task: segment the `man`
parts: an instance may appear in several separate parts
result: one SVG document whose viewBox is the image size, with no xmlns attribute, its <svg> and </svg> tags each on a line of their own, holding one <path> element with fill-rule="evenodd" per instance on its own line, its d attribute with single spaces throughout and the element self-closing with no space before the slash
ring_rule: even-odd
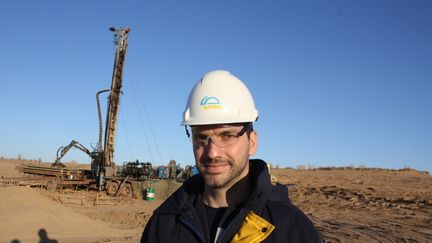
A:
<svg viewBox="0 0 432 243">
<path fill-rule="evenodd" d="M 287 187 L 280 185 L 272 185 L 266 163 L 261 160 L 248 160 L 256 152 L 258 144 L 257 134 L 253 129 L 252 123 L 258 119 L 258 112 L 248 88 L 237 78 L 226 71 L 213 71 L 208 73 L 195 85 L 190 94 L 182 122 L 191 138 L 196 163 L 199 173 L 188 180 L 157 209 L 147 224 L 142 236 L 141 242 L 178 242 L 182 243 L 197 242 L 313 242 L 320 242 L 320 237 L 310 220 L 289 201 Z M 187 127 L 191 127 L 191 135 Z"/>
</svg>

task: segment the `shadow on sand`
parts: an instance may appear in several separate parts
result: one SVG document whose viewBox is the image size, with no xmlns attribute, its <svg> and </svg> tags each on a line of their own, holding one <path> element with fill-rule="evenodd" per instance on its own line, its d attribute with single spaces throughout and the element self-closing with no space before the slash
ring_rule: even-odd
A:
<svg viewBox="0 0 432 243">
<path fill-rule="evenodd" d="M 54 239 L 49 239 L 47 231 L 43 228 L 42 228 L 38 231 L 39 239 L 39 243 L 58 243 L 58 241 Z M 20 241 L 18 239 L 14 239 L 10 242 L 13 243 L 20 243 Z"/>
</svg>

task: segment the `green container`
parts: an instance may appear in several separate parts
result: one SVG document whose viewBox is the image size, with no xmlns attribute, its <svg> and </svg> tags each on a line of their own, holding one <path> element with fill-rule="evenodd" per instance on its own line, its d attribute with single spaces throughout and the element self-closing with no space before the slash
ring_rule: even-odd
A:
<svg viewBox="0 0 432 243">
<path fill-rule="evenodd" d="M 147 188 L 146 193 L 146 200 L 150 201 L 153 200 L 154 200 L 155 190 L 154 188 Z"/>
</svg>

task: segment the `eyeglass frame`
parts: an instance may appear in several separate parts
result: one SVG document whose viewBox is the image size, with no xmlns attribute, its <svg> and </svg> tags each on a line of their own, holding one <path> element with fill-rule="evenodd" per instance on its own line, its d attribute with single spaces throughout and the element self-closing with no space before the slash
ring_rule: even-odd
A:
<svg viewBox="0 0 432 243">
<path fill-rule="evenodd" d="M 213 137 L 212 136 L 208 136 L 206 139 L 204 146 L 206 146 L 209 144 L 210 140 L 212 141 L 212 143 L 219 147 L 223 148 L 228 147 L 236 143 L 240 137 L 247 133 L 248 137 L 249 137 L 251 132 L 254 130 L 252 122 L 248 122 L 246 123 L 240 123 L 228 124 L 231 125 L 236 125 L 243 124 L 243 128 L 236 134 L 234 135 L 236 139 L 233 143 L 223 146 L 222 146 L 215 144 L 213 139 L 210 139 Z M 185 131 L 187 136 L 191 141 L 193 143 L 191 144 L 203 146 L 199 144 L 195 144 L 193 140 L 193 134 L 191 137 L 191 134 L 187 128 L 187 126 L 185 126 Z M 195 126 L 191 126 L 192 129 Z"/>
</svg>

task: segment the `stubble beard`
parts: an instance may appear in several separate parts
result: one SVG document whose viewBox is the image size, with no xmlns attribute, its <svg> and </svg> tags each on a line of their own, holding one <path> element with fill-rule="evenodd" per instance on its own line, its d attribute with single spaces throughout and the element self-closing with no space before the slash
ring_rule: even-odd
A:
<svg viewBox="0 0 432 243">
<path fill-rule="evenodd" d="M 206 185 L 213 188 L 222 188 L 227 186 L 231 182 L 236 180 L 240 180 L 240 177 L 246 167 L 248 162 L 249 162 L 247 157 L 243 159 L 242 158 L 242 162 L 237 162 L 230 160 L 219 160 L 211 162 L 209 163 L 226 163 L 231 166 L 230 167 L 226 172 L 219 174 L 206 174 L 204 165 L 199 166 L 198 168 L 203 178 Z"/>
</svg>

